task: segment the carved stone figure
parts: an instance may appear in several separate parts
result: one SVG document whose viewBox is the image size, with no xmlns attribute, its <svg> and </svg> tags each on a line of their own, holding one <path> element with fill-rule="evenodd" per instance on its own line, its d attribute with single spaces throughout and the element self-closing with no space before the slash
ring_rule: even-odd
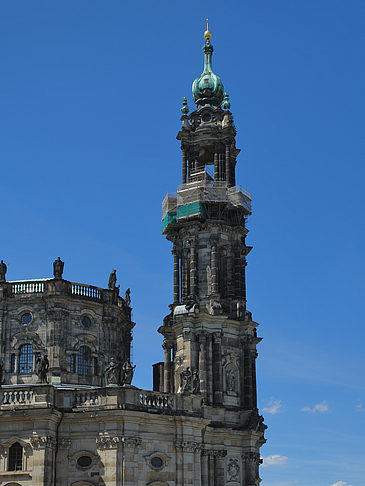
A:
<svg viewBox="0 0 365 486">
<path fill-rule="evenodd" d="M 237 377 L 236 372 L 234 369 L 230 368 L 231 369 L 227 369 L 226 374 L 226 386 L 227 392 L 236 393 L 237 391 Z"/>
<path fill-rule="evenodd" d="M 199 371 L 196 369 L 192 369 L 188 367 L 180 373 L 180 380 L 179 393 L 200 393 L 200 384 Z"/>
<path fill-rule="evenodd" d="M 192 387 L 192 393 L 196 394 L 200 393 L 200 382 L 199 371 L 196 369 L 193 370 Z"/>
<path fill-rule="evenodd" d="M 132 366 L 130 362 L 126 361 L 127 362 L 122 363 L 118 360 L 116 358 L 112 357 L 109 364 L 105 369 L 105 373 L 108 385 L 117 385 L 122 386 L 126 384 L 130 385 L 132 381 L 134 372 L 136 365 Z"/>
<path fill-rule="evenodd" d="M 127 306 L 130 307 L 131 302 L 131 298 L 130 296 L 131 292 L 130 288 L 128 288 L 125 293 L 125 301 Z"/>
<path fill-rule="evenodd" d="M 108 365 L 105 370 L 105 373 L 108 385 L 112 384 L 119 385 L 120 379 L 121 370 L 121 366 L 119 362 L 113 357 L 112 357 L 109 364 Z"/>
<path fill-rule="evenodd" d="M 111 272 L 108 283 L 108 288 L 111 290 L 115 290 L 116 288 L 116 283 L 117 279 L 116 275 L 116 271 L 115 269 Z"/>
<path fill-rule="evenodd" d="M 62 279 L 62 277 L 64 266 L 64 262 L 58 256 L 58 259 L 54 261 L 53 266 L 53 272 L 55 279 Z"/>
<path fill-rule="evenodd" d="M 4 282 L 6 281 L 6 277 L 7 267 L 5 263 L 1 259 L 0 266 L 0 282 Z"/>
<path fill-rule="evenodd" d="M 134 373 L 134 368 L 135 370 L 136 365 L 133 366 L 129 363 L 131 362 L 124 362 L 122 368 L 122 380 L 121 385 L 127 384 L 125 385 L 130 385 L 132 381 Z"/>
<path fill-rule="evenodd" d="M 212 315 L 217 315 L 221 314 L 222 310 L 222 306 L 220 302 L 216 299 L 212 297 L 211 297 L 209 305 L 209 313 Z"/>
<path fill-rule="evenodd" d="M 240 469 L 238 461 L 238 459 L 232 458 L 230 458 L 228 463 L 227 468 L 228 481 L 239 481 L 239 477 Z"/>
<path fill-rule="evenodd" d="M 0 388 L 2 384 L 3 385 L 5 380 L 4 379 L 4 375 L 5 371 L 4 366 L 4 362 L 1 358 L 0 363 Z"/>
<path fill-rule="evenodd" d="M 49 368 L 49 364 L 48 355 L 44 355 L 44 357 L 39 356 L 37 359 L 36 368 L 36 372 L 39 378 L 41 383 L 48 383 L 47 372 L 48 374 Z"/>
</svg>

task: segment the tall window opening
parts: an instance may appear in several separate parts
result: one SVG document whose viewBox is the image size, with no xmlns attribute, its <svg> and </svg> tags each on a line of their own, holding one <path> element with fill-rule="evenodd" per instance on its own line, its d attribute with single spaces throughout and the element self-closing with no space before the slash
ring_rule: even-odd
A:
<svg viewBox="0 0 365 486">
<path fill-rule="evenodd" d="M 86 346 L 82 346 L 79 348 L 78 359 L 78 374 L 81 375 L 86 376 L 90 375 L 91 369 L 91 354 L 90 349 Z"/>
<path fill-rule="evenodd" d="M 23 449 L 21 445 L 17 442 L 15 442 L 9 449 L 9 455 L 8 470 L 11 471 L 17 471 L 22 470 L 23 453 Z"/>
<path fill-rule="evenodd" d="M 71 355 L 70 367 L 70 371 L 71 373 L 75 373 L 76 371 L 76 357 L 75 355 Z"/>
<path fill-rule="evenodd" d="M 33 370 L 33 348 L 32 344 L 26 344 L 20 347 L 19 362 L 19 373 L 31 373 Z"/>
</svg>

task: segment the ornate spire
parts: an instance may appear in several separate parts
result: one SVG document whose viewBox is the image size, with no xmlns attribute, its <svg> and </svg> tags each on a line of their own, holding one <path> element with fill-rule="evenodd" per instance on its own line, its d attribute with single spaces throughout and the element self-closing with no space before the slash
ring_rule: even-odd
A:
<svg viewBox="0 0 365 486">
<path fill-rule="evenodd" d="M 204 36 L 206 40 L 210 40 L 210 39 L 212 36 L 211 32 L 209 30 L 209 24 L 208 19 L 206 19 L 207 27 L 206 31 L 204 32 Z"/>
<path fill-rule="evenodd" d="M 195 103 L 199 106 L 200 105 L 210 104 L 215 105 L 220 105 L 223 99 L 223 91 L 224 93 L 223 85 L 219 77 L 213 73 L 212 66 L 212 59 L 213 47 L 210 41 L 212 35 L 209 29 L 208 18 L 207 21 L 207 29 L 204 33 L 205 43 L 203 47 L 204 57 L 204 67 L 202 75 L 193 81 L 192 91 Z"/>
</svg>

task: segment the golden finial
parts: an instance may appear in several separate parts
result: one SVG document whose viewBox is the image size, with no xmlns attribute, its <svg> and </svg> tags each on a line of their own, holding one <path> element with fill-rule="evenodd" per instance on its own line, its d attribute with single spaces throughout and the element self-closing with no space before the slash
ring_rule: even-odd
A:
<svg viewBox="0 0 365 486">
<path fill-rule="evenodd" d="M 209 26 L 208 19 L 206 19 L 207 25 L 207 30 L 204 32 L 204 36 L 206 40 L 209 40 L 212 36 L 211 32 L 209 30 Z"/>
</svg>

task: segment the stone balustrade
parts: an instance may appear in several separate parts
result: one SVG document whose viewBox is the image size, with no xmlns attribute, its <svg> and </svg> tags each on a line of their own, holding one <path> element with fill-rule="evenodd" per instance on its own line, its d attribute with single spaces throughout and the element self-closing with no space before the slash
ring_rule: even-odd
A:
<svg viewBox="0 0 365 486">
<path fill-rule="evenodd" d="M 0 299 L 5 298 L 11 298 L 24 299 L 36 296 L 50 296 L 54 295 L 61 296 L 68 296 L 77 299 L 88 300 L 115 305 L 122 308 L 130 309 L 126 304 L 124 299 L 119 294 L 119 289 L 112 290 L 100 288 L 95 286 L 73 282 L 61 279 L 37 279 L 35 280 L 24 280 L 4 282 L 0 284 Z"/>
<path fill-rule="evenodd" d="M 85 409 L 102 407 L 104 409 L 122 409 L 137 410 L 144 409 L 150 412 L 163 413 L 183 412 L 185 410 L 201 413 L 201 397 L 196 395 L 170 394 L 138 389 L 132 386 L 120 387 L 116 386 L 87 388 L 68 385 L 35 384 L 37 385 L 3 385 L 0 389 L 0 410 L 35 407 L 40 407 L 64 409 Z"/>
<path fill-rule="evenodd" d="M 30 404 L 34 403 L 34 392 L 31 390 L 25 390 L 19 389 L 21 390 L 16 390 L 4 391 L 2 395 L 2 399 L 1 404 L 4 405 L 17 405 Z"/>
</svg>

